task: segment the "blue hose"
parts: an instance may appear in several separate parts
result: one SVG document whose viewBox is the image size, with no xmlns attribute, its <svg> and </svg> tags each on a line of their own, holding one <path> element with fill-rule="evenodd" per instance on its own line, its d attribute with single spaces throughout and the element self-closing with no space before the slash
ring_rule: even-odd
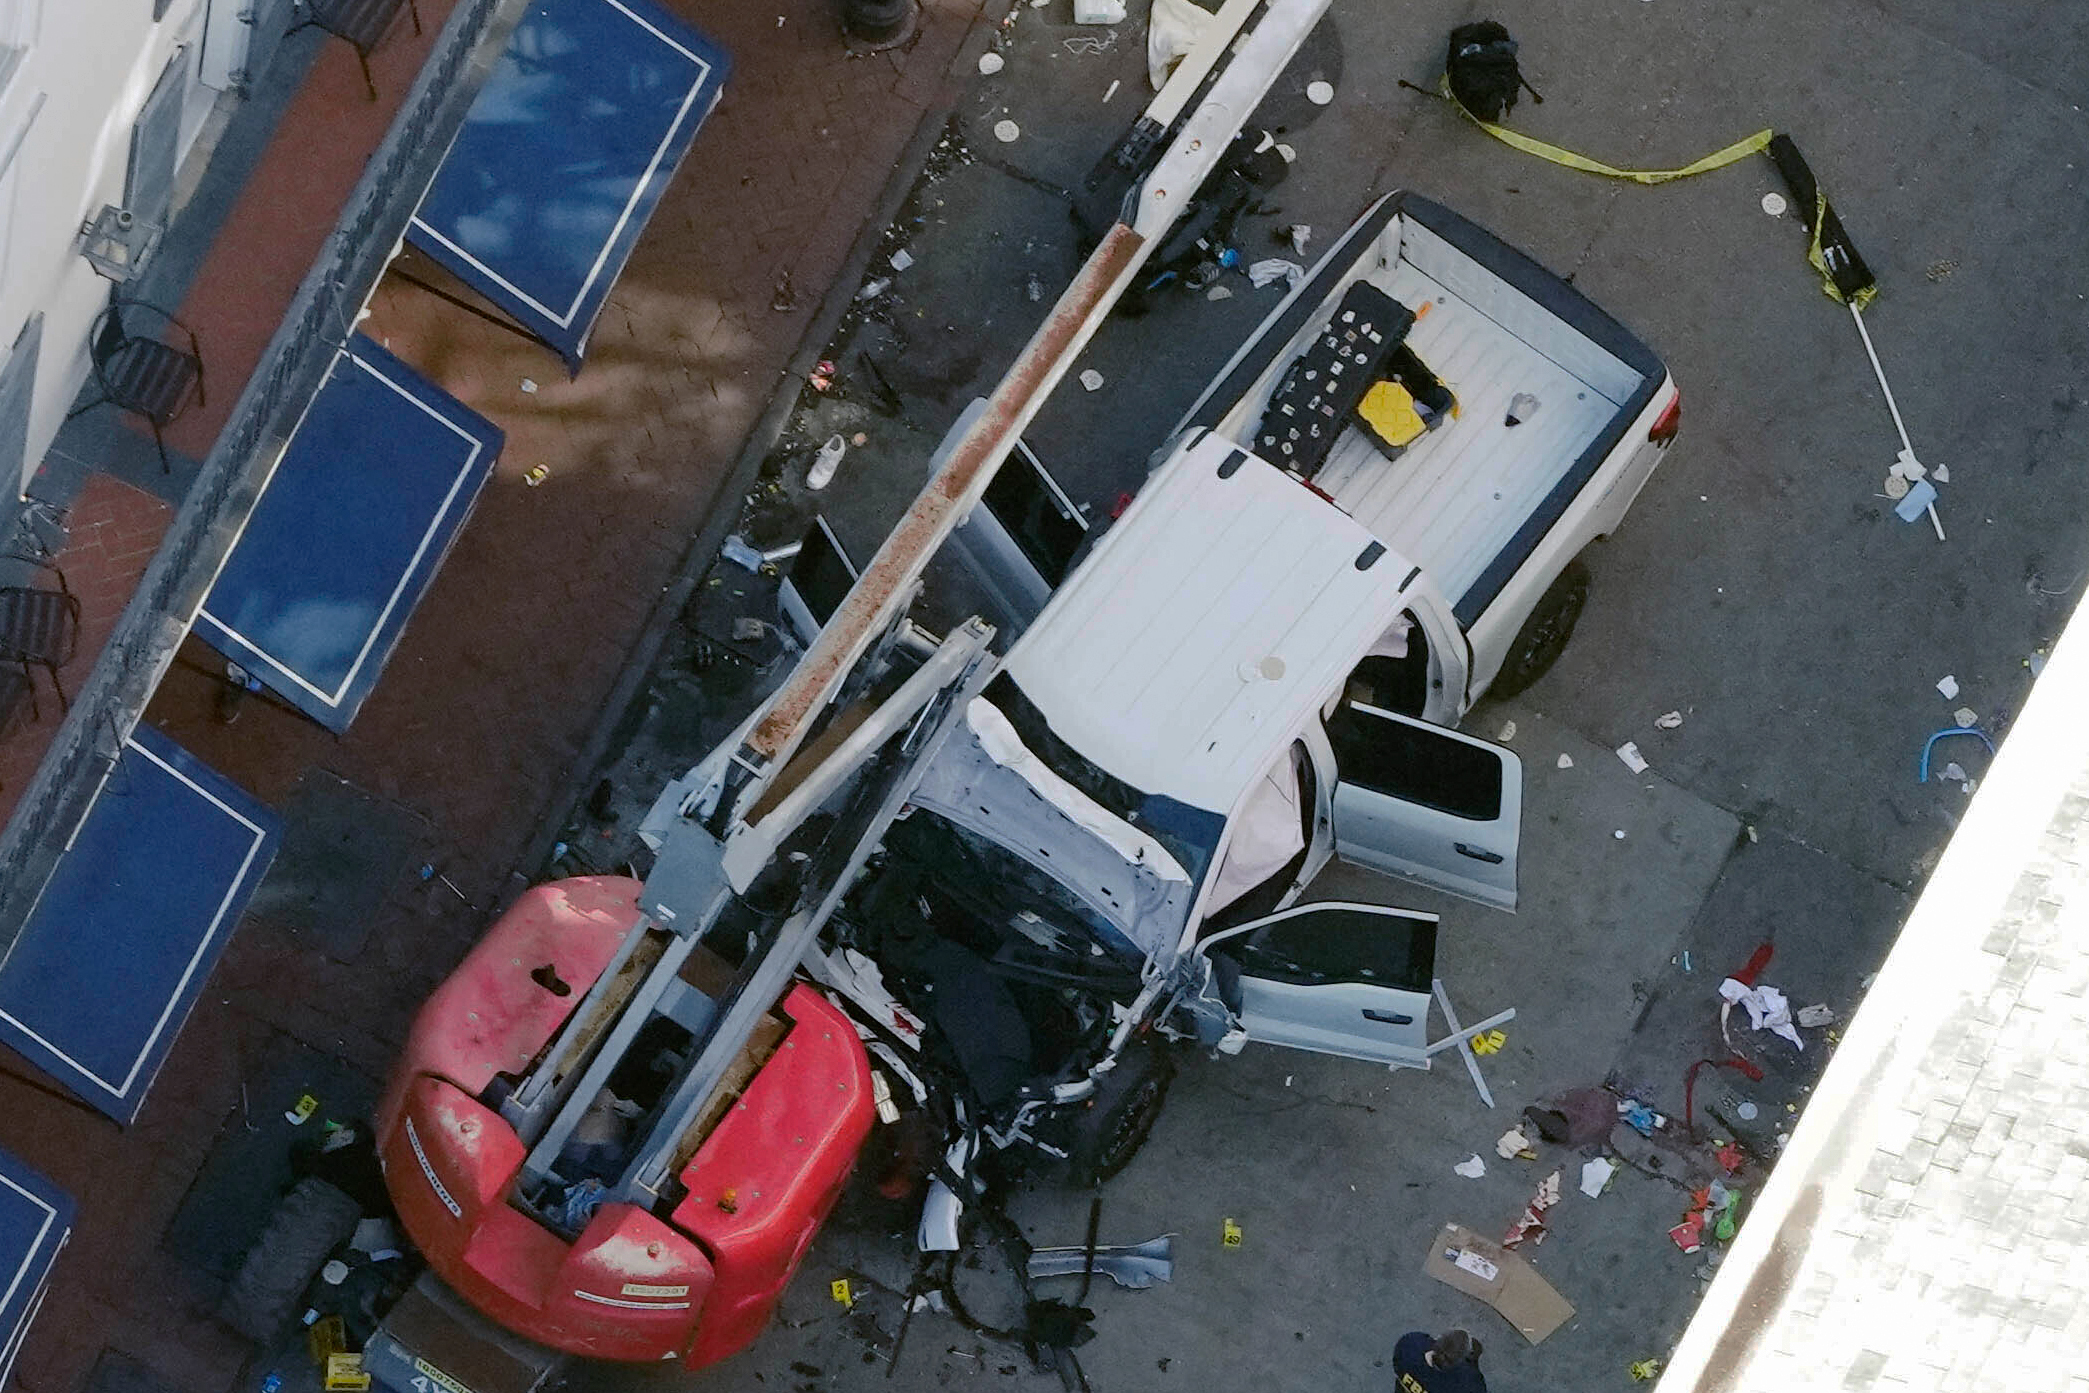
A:
<svg viewBox="0 0 2089 1393">
<path fill-rule="evenodd" d="M 1929 780 L 1931 751 L 1936 743 L 1943 738 L 1954 736 L 1967 736 L 1979 739 L 1992 756 L 1995 749 L 1987 734 L 1976 728 L 1953 727 L 1935 732 L 1927 739 L 1920 758 L 1919 781 L 1926 784 Z"/>
</svg>

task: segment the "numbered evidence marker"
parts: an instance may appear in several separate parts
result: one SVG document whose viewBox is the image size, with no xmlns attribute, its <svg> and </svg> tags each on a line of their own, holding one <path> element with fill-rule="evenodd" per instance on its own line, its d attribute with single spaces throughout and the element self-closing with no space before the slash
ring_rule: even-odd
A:
<svg viewBox="0 0 2089 1393">
<path fill-rule="evenodd" d="M 1228 1248 L 1238 1248 L 1242 1245 L 1243 1237 L 1243 1231 L 1233 1218 L 1228 1217 L 1223 1220 L 1222 1227 L 1222 1246 Z"/>
<path fill-rule="evenodd" d="M 830 1283 L 830 1293 L 833 1300 L 847 1308 L 853 1308 L 853 1295 L 850 1282 L 845 1278 L 836 1279 Z"/>
</svg>

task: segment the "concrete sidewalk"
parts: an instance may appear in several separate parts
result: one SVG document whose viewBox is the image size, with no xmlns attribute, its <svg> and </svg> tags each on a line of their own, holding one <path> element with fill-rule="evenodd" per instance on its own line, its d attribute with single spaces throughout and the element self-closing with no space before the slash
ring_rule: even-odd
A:
<svg viewBox="0 0 2089 1393">
<path fill-rule="evenodd" d="M 982 24 L 985 0 L 925 0 L 920 35 L 903 51 L 852 54 L 826 0 L 737 8 L 669 1 L 733 57 L 735 73 L 604 312 L 583 373 L 570 382 L 553 356 L 403 284 L 382 284 L 365 329 L 508 432 L 501 465 L 353 730 L 339 739 L 267 700 L 248 699 L 231 725 L 217 717 L 219 657 L 191 641 L 145 718 L 291 818 L 278 878 L 232 944 L 131 1130 L 119 1133 L 15 1068 L 0 1083 L 9 1146 L 79 1199 L 79 1226 L 20 1362 L 22 1385 L 52 1392 L 80 1387 L 107 1350 L 144 1360 L 168 1387 L 200 1392 L 234 1386 L 249 1350 L 207 1316 L 218 1283 L 176 1255 L 167 1231 L 222 1128 L 240 1128 L 248 1085 L 302 1043 L 375 1080 L 390 1063 L 412 1011 L 508 893 L 535 830 L 573 794 L 603 710 L 706 518 L 734 486 L 738 461 L 807 334 L 833 318 L 824 310 L 886 188 L 912 182 L 904 163 L 956 92 L 957 57 Z M 315 207 L 337 208 L 384 128 L 328 49 L 315 65 L 195 279 L 183 313 L 211 348 L 212 405 L 234 399 L 329 224 L 308 228 Z M 380 52 L 379 90 L 395 102 L 426 43 L 402 28 Z M 69 521 L 75 540 L 100 534 L 102 500 L 137 511 L 123 489 L 82 491 Z M 175 443 L 201 454 L 220 421 L 196 416 Z M 369 918 L 343 925 L 346 901 L 369 907 Z M 440 5 L 423 5 L 430 37 L 440 23 Z"/>
</svg>

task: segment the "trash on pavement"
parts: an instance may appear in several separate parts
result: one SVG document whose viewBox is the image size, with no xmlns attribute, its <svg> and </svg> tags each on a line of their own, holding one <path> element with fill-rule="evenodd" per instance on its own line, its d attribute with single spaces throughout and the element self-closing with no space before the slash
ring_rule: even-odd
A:
<svg viewBox="0 0 2089 1393">
<path fill-rule="evenodd" d="M 1977 713 L 1969 707 L 1962 707 L 1956 709 L 1953 714 L 1955 723 L 1960 729 L 1969 729 L 1976 725 L 1978 721 Z"/>
<path fill-rule="evenodd" d="M 1672 710 L 1654 719 L 1654 723 L 1657 728 L 1665 730 L 1673 730 L 1679 728 L 1684 722 L 1684 718 L 1680 710 Z"/>
<path fill-rule="evenodd" d="M 1505 1249 L 1514 1249 L 1528 1238 L 1534 1246 L 1542 1243 L 1548 1231 L 1544 1217 L 1545 1213 L 1558 1202 L 1561 1192 L 1561 1172 L 1555 1171 L 1541 1183 L 1521 1214 L 1504 1235 L 1501 1246 Z"/>
<path fill-rule="evenodd" d="M 1948 762 L 1942 772 L 1943 779 L 1949 782 L 1963 783 L 1968 777 L 1967 773 L 1962 766 L 1955 762 Z"/>
<path fill-rule="evenodd" d="M 1103 105 L 1109 103 L 1121 86 L 1121 80 L 1113 78 L 1102 98 Z"/>
<path fill-rule="evenodd" d="M 1960 688 L 1955 676 L 1947 674 L 1935 684 L 1937 690 L 1945 699 L 1950 700 L 1958 696 Z"/>
<path fill-rule="evenodd" d="M 1721 982 L 1718 991 L 1725 1003 L 1742 1005 L 1749 1015 L 1751 1028 L 1769 1030 L 1803 1050 L 1804 1042 L 1793 1025 L 1789 1003 L 1779 989 L 1763 985 L 1750 986 L 1729 977 Z"/>
<path fill-rule="evenodd" d="M 1788 205 L 1784 196 L 1774 191 L 1763 194 L 1759 204 L 1766 214 L 1773 217 L 1782 216 L 1787 210 Z"/>
<path fill-rule="evenodd" d="M 1735 1174 L 1741 1169 L 1745 1159 L 1742 1149 L 1736 1142 L 1730 1141 L 1720 1144 L 1715 1153 L 1715 1157 L 1722 1169 L 1728 1174 Z"/>
<path fill-rule="evenodd" d="M 1076 23 L 1091 25 L 1110 25 L 1123 22 L 1126 17 L 1126 0 L 1073 0 L 1073 16 Z"/>
<path fill-rule="evenodd" d="M 1026 1263 L 1026 1275 L 1033 1279 L 1092 1273 L 1106 1276 L 1124 1289 L 1145 1290 L 1157 1282 L 1172 1282 L 1172 1234 L 1166 1234 L 1136 1245 L 1043 1248 L 1033 1249 Z"/>
<path fill-rule="evenodd" d="M 1574 1307 L 1524 1259 L 1458 1224 L 1446 1223 L 1433 1238 L 1421 1271 L 1426 1275 L 1493 1308 L 1532 1345 L 1543 1340 L 1575 1315 Z"/>
<path fill-rule="evenodd" d="M 1800 1008 L 1796 1014 L 1796 1021 L 1801 1027 L 1818 1028 L 1834 1023 L 1837 1013 L 1827 1004 L 1815 1004 Z"/>
<path fill-rule="evenodd" d="M 1005 118 L 995 123 L 992 129 L 996 139 L 1002 143 L 1013 143 L 1021 136 L 1020 127 L 1014 120 Z"/>
<path fill-rule="evenodd" d="M 808 376 L 807 383 L 817 391 L 824 393 L 832 387 L 837 369 L 832 359 L 822 359 L 816 365 L 814 371 Z"/>
<path fill-rule="evenodd" d="M 1938 496 L 1937 490 L 1927 479 L 1913 481 L 1907 492 L 1895 505 L 1893 512 L 1903 522 L 1911 523 L 1924 516 L 1926 511 L 1933 505 Z"/>
<path fill-rule="evenodd" d="M 1537 1153 L 1519 1126 L 1506 1132 L 1497 1140 L 1496 1147 L 1498 1155 L 1505 1159 L 1536 1159 Z"/>
<path fill-rule="evenodd" d="M 1332 85 L 1324 80 L 1315 80 L 1307 84 L 1306 97 L 1315 105 L 1324 106 L 1330 104 L 1334 98 L 1335 92 Z"/>
<path fill-rule="evenodd" d="M 1084 389 L 1090 392 L 1098 391 L 1104 384 L 1105 379 L 1099 371 L 1091 368 L 1083 370 L 1079 376 L 1079 380 Z"/>
<path fill-rule="evenodd" d="M 890 258 L 891 269 L 896 273 L 904 271 L 914 265 L 914 258 L 904 247 L 895 251 Z"/>
<path fill-rule="evenodd" d="M 721 545 L 720 556 L 752 572 L 758 572 L 763 562 L 762 553 L 736 533 L 728 536 Z"/>
<path fill-rule="evenodd" d="M 1305 255 L 1311 236 L 1312 230 L 1310 224 L 1288 224 L 1283 230 L 1282 236 L 1292 247 L 1295 252 L 1301 255 Z"/>
<path fill-rule="evenodd" d="M 1527 392 L 1519 392 L 1512 397 L 1504 416 L 1504 426 L 1513 428 L 1535 415 L 1541 404 L 1536 396 Z"/>
<path fill-rule="evenodd" d="M 1628 1372 L 1635 1382 L 1644 1382 L 1657 1377 L 1663 1363 L 1654 1357 L 1634 1362 L 1628 1365 Z M 1765 195 L 1766 202 L 1777 195 Z"/>
<path fill-rule="evenodd" d="M 1561 770 L 1566 770 L 1574 767 L 1574 762 L 1571 756 L 1565 753 L 1561 753 L 1558 757 L 1556 763 L 1556 767 Z"/>
<path fill-rule="evenodd" d="M 989 51 L 981 54 L 978 60 L 978 71 L 983 75 L 992 75 L 1001 71 L 1005 65 L 1005 60 L 997 53 Z"/>
<path fill-rule="evenodd" d="M 1667 1119 L 1644 1104 L 1632 1099 L 1624 1099 L 1618 1104 L 1617 1111 L 1626 1124 L 1643 1136 L 1651 1138 L 1656 1130 L 1665 1127 Z"/>
<path fill-rule="evenodd" d="M 525 471 L 523 478 L 526 486 L 533 488 L 540 486 L 548 477 L 550 472 L 547 465 L 538 464 Z"/>
<path fill-rule="evenodd" d="M 1294 288 L 1304 280 L 1306 270 L 1297 263 L 1281 258 L 1268 258 L 1251 263 L 1247 270 L 1252 285 L 1257 289 L 1264 288 L 1280 280 L 1284 280 L 1287 289 Z"/>
<path fill-rule="evenodd" d="M 520 390 L 526 394 L 536 394 L 539 389 L 538 384 L 532 379 L 526 377 L 520 380 Z"/>
<path fill-rule="evenodd" d="M 1148 22 L 1147 62 L 1149 80 L 1156 93 L 1163 88 L 1176 64 L 1192 50 L 1205 30 L 1217 17 L 1188 0 L 1153 0 Z"/>
<path fill-rule="evenodd" d="M 858 292 L 856 298 L 863 301 L 873 300 L 885 293 L 892 285 L 891 279 L 880 277 L 867 282 Z"/>
<path fill-rule="evenodd" d="M 838 433 L 830 436 L 818 451 L 806 479 L 807 488 L 814 491 L 822 490 L 831 482 L 848 448 L 848 444 L 844 437 Z"/>
<path fill-rule="evenodd" d="M 1485 1175 L 1485 1161 L 1475 1152 L 1468 1160 L 1454 1165 L 1454 1173 L 1467 1178 L 1478 1179 Z"/>
<path fill-rule="evenodd" d="M 1616 748 L 1616 754 L 1632 773 L 1637 774 L 1645 772 L 1649 767 L 1648 763 L 1642 756 L 1635 742 L 1628 741 Z"/>
<path fill-rule="evenodd" d="M 1499 742 L 1505 744 L 1512 741 L 1517 731 L 1517 726 L 1515 720 L 1505 720 L 1497 738 Z"/>
<path fill-rule="evenodd" d="M 1617 1165 L 1606 1157 L 1598 1157 L 1585 1163 L 1582 1169 L 1579 1187 L 1582 1193 L 1592 1198 L 1599 1197 L 1617 1170 Z"/>
<path fill-rule="evenodd" d="M 1232 298 L 1234 291 L 1223 285 L 1213 285 L 1208 289 L 1206 299 L 1212 301 L 1218 301 Z"/>
<path fill-rule="evenodd" d="M 1926 741 L 1920 757 L 1918 782 L 1925 783 L 1929 781 L 1931 751 L 1936 743 L 1943 738 L 1958 736 L 1977 738 L 1993 753 L 1993 745 L 1988 736 L 1977 728 L 1954 727 L 1934 732 Z"/>
</svg>

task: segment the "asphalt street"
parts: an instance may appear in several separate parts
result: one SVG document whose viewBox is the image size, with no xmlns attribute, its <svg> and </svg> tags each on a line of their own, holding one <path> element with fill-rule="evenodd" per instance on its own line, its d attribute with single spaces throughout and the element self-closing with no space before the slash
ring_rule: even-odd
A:
<svg viewBox="0 0 2089 1393">
<path fill-rule="evenodd" d="M 2088 161 L 2089 16 L 2022 0 L 1967 9 L 1932 0 L 1699 6 L 1664 0 L 1539 1 L 1484 12 L 1510 26 L 1544 103 L 1518 106 L 1515 128 L 1622 166 L 1672 168 L 1764 126 L 1793 135 L 1883 287 L 1866 318 L 1922 461 L 1950 471 L 1937 508 L 1947 539 L 1895 519 L 1881 483 L 1900 446 L 1853 324 L 1804 263 L 1804 229 L 1762 205 L 1783 184 L 1765 158 L 1656 188 L 1598 179 L 1501 147 L 1446 105 L 1396 84 L 1434 85 L 1448 28 L 1483 11 L 1437 0 L 1392 6 L 1341 0 L 1261 115 L 1298 154 L 1271 213 L 1243 223 L 1243 259 L 1283 254 L 1276 229 L 1303 222 L 1322 246 L 1378 194 L 1408 186 L 1451 206 L 1566 276 L 1664 356 L 1684 394 L 1683 433 L 1624 526 L 1590 555 L 1594 593 L 1560 665 L 1513 704 L 1482 706 L 1466 726 L 1497 739 L 1512 721 L 1527 780 L 1520 914 L 1507 916 L 1336 871 L 1312 893 L 1359 895 L 1443 913 L 1442 973 L 1467 1019 L 1513 1004 L 1508 1046 L 1485 1065 L 1499 1108 L 1488 1112 L 1456 1062 L 1421 1075 L 1266 1050 L 1187 1066 L 1148 1148 L 1107 1191 L 1104 1242 L 1178 1233 L 1175 1282 L 1143 1292 L 1097 1288 L 1098 1338 L 1079 1355 L 1094 1387 L 1386 1388 L 1392 1340 L 1409 1328 L 1466 1324 L 1485 1340 L 1492 1388 L 1628 1387 L 1627 1364 L 1665 1353 L 1690 1315 L 1706 1260 L 1669 1243 L 1684 1197 L 1667 1182 L 1626 1171 L 1596 1200 L 1577 1193 L 1580 1159 L 1554 1147 L 1534 1163 L 1499 1159 L 1492 1144 L 1522 1106 L 1556 1089 L 1618 1080 L 1680 1111 L 1682 1070 L 1718 1044 L 1715 986 L 1762 942 L 1776 949 L 1762 980 L 1847 1016 L 1968 801 L 1960 783 L 1916 780 L 1922 743 L 1962 706 L 1999 738 L 2089 573 L 2084 517 L 2089 351 Z M 1073 26 L 1064 0 L 1016 8 L 999 74 L 981 78 L 887 243 L 914 258 L 852 313 L 833 349 L 837 387 L 806 393 L 743 526 L 762 545 L 787 539 L 815 507 L 866 557 L 918 487 L 930 449 L 969 399 L 988 391 L 1079 261 L 1064 198 L 1145 100 L 1143 15 L 1109 29 Z M 749 1354 L 705 1374 L 589 1370 L 586 1386 L 834 1389 L 1046 1382 L 1020 1353 L 931 1312 L 916 1316 L 895 1378 L 885 1368 L 910 1255 L 905 1215 L 855 1215 L 816 1243 L 775 1327 Z M 1063 385 L 1028 436 L 1051 470 L 1100 524 L 1190 399 L 1281 294 L 1231 276 L 1223 299 L 1183 290 L 1106 326 L 1084 358 L 1102 386 Z M 1445 1219 L 1497 1231 L 1555 1166 L 1568 1191 L 1533 1259 L 1578 1315 L 1534 1347 L 1482 1306 L 1420 1275 L 1428 1239 Z M 642 805 L 753 697 L 754 674 L 690 675 L 687 643 L 670 647 L 612 776 L 623 807 Z M 1771 1116 L 1799 1106 L 1833 1039 L 1809 1030 L 1808 1054 L 1756 1045 L 1777 1063 L 1759 1094 Z M 1086 1200 L 1037 1190 L 1013 1211 L 1038 1243 L 1078 1243 Z M 837 430 L 867 437 L 817 498 L 801 489 L 813 446 Z M 865 1297 L 850 1311 L 830 1300 L 828 1281 L 854 1272 Z M 1612 751 L 1629 739 L 1652 765 L 1634 776 Z M 1977 782 L 1985 757 L 1963 740 L 1951 754 Z M 1315 76 L 1337 89 L 1324 110 L 1301 96 Z M 1450 1167 L 1477 1152 L 1489 1169 L 1468 1181 Z M 724 567 L 720 589 L 759 589 Z"/>
</svg>

